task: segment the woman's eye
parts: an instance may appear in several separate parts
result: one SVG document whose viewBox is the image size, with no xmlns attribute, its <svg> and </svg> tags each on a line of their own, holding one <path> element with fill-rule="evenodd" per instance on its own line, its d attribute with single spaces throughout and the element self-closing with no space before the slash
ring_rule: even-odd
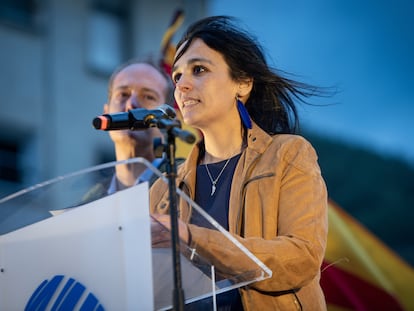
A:
<svg viewBox="0 0 414 311">
<path fill-rule="evenodd" d="M 195 74 L 199 74 L 207 70 L 202 66 L 195 66 L 193 70 Z"/>
<path fill-rule="evenodd" d="M 172 79 L 174 83 L 177 83 L 179 80 L 181 76 L 181 74 L 177 73 L 175 74 L 173 74 Z"/>
<path fill-rule="evenodd" d="M 192 69 L 192 74 L 194 75 L 198 75 L 208 70 L 203 66 L 199 65 L 195 65 Z M 172 75 L 172 79 L 174 83 L 179 83 L 177 82 L 181 79 L 182 75 L 181 73 L 175 73 Z"/>
</svg>

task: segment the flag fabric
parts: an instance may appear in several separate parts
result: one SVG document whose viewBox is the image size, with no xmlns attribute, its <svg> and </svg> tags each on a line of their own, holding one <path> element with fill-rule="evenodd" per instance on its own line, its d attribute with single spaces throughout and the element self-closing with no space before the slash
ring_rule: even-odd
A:
<svg viewBox="0 0 414 311">
<path fill-rule="evenodd" d="M 403 260 L 363 226 L 333 202 L 330 200 L 328 209 L 329 227 L 327 248 L 321 274 L 321 285 L 324 291 L 328 306 L 328 310 L 333 311 L 382 311 L 414 310 L 414 269 Z"/>
<path fill-rule="evenodd" d="M 184 11 L 181 9 L 177 9 L 173 15 L 172 19 L 168 27 L 163 36 L 161 43 L 161 54 L 162 58 L 161 61 L 161 65 L 166 73 L 166 74 L 171 75 L 171 68 L 176 49 L 175 44 L 172 43 L 172 39 L 174 35 L 178 29 L 182 24 L 184 20 Z"/>
</svg>

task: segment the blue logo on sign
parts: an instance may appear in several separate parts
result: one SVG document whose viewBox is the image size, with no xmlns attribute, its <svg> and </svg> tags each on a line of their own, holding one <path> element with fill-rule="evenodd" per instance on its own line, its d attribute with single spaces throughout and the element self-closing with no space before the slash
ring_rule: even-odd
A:
<svg viewBox="0 0 414 311">
<path fill-rule="evenodd" d="M 46 280 L 41 283 L 30 298 L 25 308 L 25 311 L 45 310 L 47 308 L 53 311 L 63 311 L 76 309 L 82 311 L 104 311 L 103 307 L 92 293 L 88 293 L 85 299 L 83 299 L 86 290 L 85 286 L 71 278 L 64 284 L 58 292 L 60 283 L 64 280 L 64 275 L 55 275 L 50 281 Z"/>
</svg>

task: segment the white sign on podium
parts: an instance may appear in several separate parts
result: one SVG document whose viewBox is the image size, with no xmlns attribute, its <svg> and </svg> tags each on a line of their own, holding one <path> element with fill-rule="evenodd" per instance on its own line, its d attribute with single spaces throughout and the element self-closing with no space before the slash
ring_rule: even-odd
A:
<svg viewBox="0 0 414 311">
<path fill-rule="evenodd" d="M 57 310 L 101 311 L 106 310 L 170 310 L 173 305 L 173 267 L 172 252 L 169 247 L 156 247 L 151 244 L 148 183 L 144 182 L 118 192 L 108 191 L 117 165 L 137 166 L 142 170 L 149 170 L 161 178 L 161 173 L 144 158 L 135 158 L 126 161 L 112 162 L 53 179 L 18 192 L 0 200 L 0 310 Z M 234 247 L 235 258 L 244 258 L 244 262 L 249 262 L 247 271 L 221 271 L 189 246 L 180 244 L 182 281 L 186 305 L 197 309 L 197 303 L 205 309 L 215 310 L 215 295 L 271 277 L 271 271 L 184 194 L 177 190 L 178 199 L 187 201 L 193 208 L 193 218 L 203 223 L 202 227 L 228 239 Z"/>
<path fill-rule="evenodd" d="M 2 310 L 12 310 L 37 309 L 40 305 L 49 306 L 57 304 L 82 307 L 90 295 L 95 297 L 94 304 L 104 306 L 104 310 L 135 310 L 138 305 L 143 310 L 153 310 L 153 300 L 147 297 L 153 297 L 152 278 L 151 245 L 148 205 L 148 184 L 144 183 L 87 204 L 79 208 L 73 208 L 58 215 L 33 224 L 7 234 L 0 236 L 0 266 L 4 267 L 0 277 L 1 291 L 0 305 Z M 76 289 L 76 284 L 83 289 Z M 62 293 L 67 296 L 59 298 Z M 52 280 L 57 284 L 53 287 Z"/>
</svg>

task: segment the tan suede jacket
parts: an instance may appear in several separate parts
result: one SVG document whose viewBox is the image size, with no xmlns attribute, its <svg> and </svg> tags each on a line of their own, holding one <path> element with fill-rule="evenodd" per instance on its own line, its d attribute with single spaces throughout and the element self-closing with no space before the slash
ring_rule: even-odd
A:
<svg viewBox="0 0 414 311">
<path fill-rule="evenodd" d="M 244 310 L 307 310 L 311 311 L 326 310 L 325 298 L 319 283 L 320 277 L 320 269 L 326 246 L 328 225 L 327 216 L 327 190 L 318 165 L 316 153 L 311 145 L 301 136 L 281 134 L 271 137 L 253 123 L 253 128 L 247 132 L 248 143 L 235 169 L 229 203 L 229 232 L 233 235 L 250 251 L 268 267 L 272 270 L 272 277 L 249 285 L 240 289 Z M 248 263 L 234 256 L 234 249 L 225 238 L 219 238 L 215 232 L 189 224 L 191 243 L 204 256 L 211 259 L 214 265 L 234 270 L 248 269 Z M 178 170 L 177 185 L 190 196 L 194 199 L 196 171 L 199 148 L 195 146 L 186 161 Z M 158 181 L 151 187 L 150 212 L 168 213 L 168 191 L 166 183 Z M 186 222 L 190 219 L 191 209 L 185 202 L 178 202 L 180 218 Z"/>
</svg>

